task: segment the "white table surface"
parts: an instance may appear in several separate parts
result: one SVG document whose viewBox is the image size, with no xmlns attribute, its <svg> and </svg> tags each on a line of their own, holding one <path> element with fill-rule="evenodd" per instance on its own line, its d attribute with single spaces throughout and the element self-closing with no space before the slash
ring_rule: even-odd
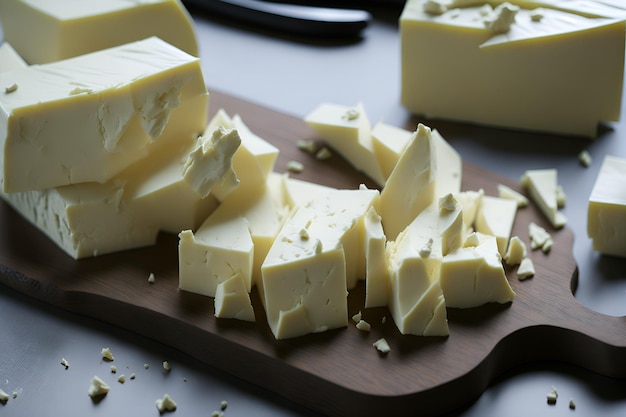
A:
<svg viewBox="0 0 626 417">
<path fill-rule="evenodd" d="M 311 416 L 316 415 L 265 390 L 218 371 L 166 346 L 104 323 L 72 314 L 30 299 L 0 284 L 0 389 L 19 394 L 0 407 L 0 416 L 142 416 L 159 415 L 154 401 L 168 392 L 180 405 L 174 416 L 210 416 L 223 400 L 229 401 L 226 416 Z M 302 118 L 319 103 L 325 101 L 347 104 L 363 101 L 370 120 L 382 120 L 402 126 L 410 116 L 399 103 L 399 41 L 397 27 L 398 9 L 372 8 L 374 20 L 357 42 L 306 41 L 244 26 L 197 12 L 193 13 L 201 48 L 200 55 L 208 87 Z M 568 198 L 564 212 L 575 235 L 574 254 L 581 272 L 575 298 L 588 307 L 609 315 L 626 316 L 626 261 L 599 256 L 591 250 L 591 243 L 586 234 L 586 201 L 605 153 L 626 157 L 626 122 L 612 124 L 612 130 L 591 141 L 554 139 L 565 143 L 561 152 L 546 152 L 534 144 L 507 142 L 510 132 L 494 131 L 479 135 L 468 134 L 472 129 L 457 129 L 450 135 L 440 131 L 461 153 L 464 159 L 516 180 L 527 168 L 555 167 Z M 499 378 L 473 403 L 452 414 L 462 416 L 626 416 L 626 381 L 608 378 L 567 364 L 549 362 L 529 364 L 515 369 Z M 90 379 L 97 373 L 113 386 L 111 393 L 100 403 L 94 404 L 86 394 Z M 120 385 L 100 357 L 100 349 L 108 345 L 115 354 L 118 374 L 137 374 L 136 379 Z M 583 168 L 576 157 L 582 148 L 588 149 L 593 157 L 592 166 Z M 559 402 L 555 405 L 547 405 L 546 395 L 553 386 L 559 391 Z M 172 370 L 166 373 L 160 365 L 163 360 L 171 362 Z M 576 401 L 577 410 L 570 410 L 567 403 L 571 397 Z M 62 357 L 71 363 L 67 371 L 59 364 Z M 144 362 L 152 366 L 144 370 Z"/>
</svg>

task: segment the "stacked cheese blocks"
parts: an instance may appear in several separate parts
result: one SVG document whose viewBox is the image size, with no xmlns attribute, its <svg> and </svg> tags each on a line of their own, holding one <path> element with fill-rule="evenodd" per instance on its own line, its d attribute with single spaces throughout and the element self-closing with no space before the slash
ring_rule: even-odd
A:
<svg viewBox="0 0 626 417">
<path fill-rule="evenodd" d="M 509 128 L 592 137 L 597 135 L 598 122 L 619 121 L 624 67 L 626 3 L 617 1 L 610 2 L 595 0 L 567 1 L 541 0 L 408 0 L 400 20 L 401 52 L 401 101 L 411 112 L 432 117 Z"/>
</svg>

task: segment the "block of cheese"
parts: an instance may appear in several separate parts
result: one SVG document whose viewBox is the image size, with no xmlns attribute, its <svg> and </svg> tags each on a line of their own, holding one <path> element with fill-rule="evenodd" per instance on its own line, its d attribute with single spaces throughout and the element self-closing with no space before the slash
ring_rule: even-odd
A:
<svg viewBox="0 0 626 417">
<path fill-rule="evenodd" d="M 506 252 L 511 234 L 517 211 L 517 202 L 513 200 L 504 198 L 489 196 L 483 196 L 481 204 L 476 216 L 475 223 L 475 231 L 496 237 L 497 244 L 500 255 L 504 256 Z"/>
<path fill-rule="evenodd" d="M 218 284 L 215 295 L 214 304 L 215 317 L 222 318 L 231 318 L 246 321 L 255 322 L 255 315 L 248 290 L 247 289 L 244 280 L 240 274 L 236 274 L 228 279 Z"/>
<path fill-rule="evenodd" d="M 198 56 L 198 47 L 192 20 L 185 8 L 179 0 L 157 0 L 143 1 L 115 0 L 101 0 L 96 2 L 77 0 L 3 0 L 0 4 L 0 14 L 5 40 L 11 43 L 29 64 L 39 64 L 53 62 L 144 39 L 152 36 L 156 36 L 194 56 Z"/>
<path fill-rule="evenodd" d="M 432 203 L 435 198 L 436 159 L 431 129 L 422 124 L 419 124 L 410 141 L 404 150 L 381 193 L 381 206 L 380 213 L 382 217 L 384 230 L 388 240 L 394 240 L 399 233 L 406 228 L 421 211 Z"/>
<path fill-rule="evenodd" d="M 214 130 L 220 127 L 237 130 L 241 140 L 241 144 L 238 148 L 233 158 L 233 169 L 239 181 L 238 187 L 240 192 L 248 191 L 253 192 L 260 187 L 265 187 L 267 179 L 274 167 L 279 151 L 276 147 L 250 130 L 239 115 L 234 115 L 232 118 L 221 108 L 208 124 L 205 130 L 205 135 L 211 135 Z M 218 185 L 212 189 L 213 195 L 220 201 L 224 201 L 233 188 L 227 184 L 222 186 Z"/>
<path fill-rule="evenodd" d="M 81 182 L 105 182 L 132 164 L 147 156 L 152 145 L 156 147 L 172 146 L 181 138 L 192 138 L 202 133 L 206 125 L 208 98 L 199 60 L 156 38 L 151 38 L 130 44 L 40 66 L 32 66 L 0 74 L 0 85 L 18 85 L 13 93 L 0 95 L 0 174 L 3 192 L 11 192 L 44 189 Z"/>
<path fill-rule="evenodd" d="M 370 207 L 367 212 L 364 218 L 363 239 L 364 237 L 364 254 L 366 263 L 365 284 L 366 282 L 365 308 L 386 306 L 388 301 L 388 283 L 385 259 L 386 237 L 383 230 L 381 217 L 376 213 L 375 207 Z"/>
<path fill-rule="evenodd" d="M 22 68 L 26 67 L 27 63 L 23 59 L 14 49 L 9 42 L 3 42 L 0 46 L 0 73 Z M 6 85 L 8 86 L 4 86 L 5 92 L 10 86 Z"/>
<path fill-rule="evenodd" d="M 451 194 L 426 207 L 394 241 L 388 242 L 386 253 L 390 292 L 388 304 L 395 323 L 402 334 L 444 336 L 449 334 L 445 300 L 440 284 L 440 271 L 443 257 L 461 247 L 464 228 L 461 206 Z"/>
<path fill-rule="evenodd" d="M 626 5 L 621 2 L 608 3 L 600 1 L 509 0 L 510 5 L 505 7 L 503 0 L 472 1 L 458 0 L 408 0 L 400 18 L 401 66 L 401 102 L 411 112 L 429 117 L 454 120 L 500 127 L 596 137 L 598 121 L 619 121 L 624 67 Z"/>
<path fill-rule="evenodd" d="M 561 228 L 566 224 L 567 220 L 565 216 L 559 211 L 560 205 L 559 201 L 563 201 L 562 191 L 558 184 L 558 173 L 556 169 L 538 169 L 534 170 L 527 170 L 521 177 L 520 182 L 528 192 L 531 198 L 554 228 Z"/>
<path fill-rule="evenodd" d="M 477 233 L 479 243 L 475 246 L 462 247 L 443 257 L 440 274 L 440 282 L 447 307 L 456 308 L 468 308 L 480 306 L 490 302 L 505 303 L 514 301 L 515 294 L 508 281 L 502 264 L 495 236 Z"/>
<path fill-rule="evenodd" d="M 362 103 L 352 107 L 329 103 L 322 103 L 305 117 L 305 122 L 314 129 L 316 133 L 334 149 L 342 155 L 354 168 L 370 177 L 377 185 L 384 186 L 386 178 L 376 154 L 371 132 L 371 126 Z"/>
<path fill-rule="evenodd" d="M 607 155 L 604 160 L 589 198 L 588 206 L 587 227 L 588 236 L 592 239 L 594 249 L 604 254 L 617 256 L 626 257 L 626 159 L 617 156 Z"/>
<path fill-rule="evenodd" d="M 202 137 L 198 139 L 179 137 L 175 147 L 166 147 L 133 165 L 105 183 L 81 183 L 44 190 L 9 193 L 0 193 L 0 197 L 4 199 L 29 221 L 39 228 L 72 257 L 79 258 L 103 254 L 155 244 L 158 231 L 177 233 L 185 229 L 196 229 L 216 207 L 217 203 L 212 195 L 202 199 L 184 178 L 184 167 L 189 155 L 200 142 L 211 139 Z"/>
</svg>

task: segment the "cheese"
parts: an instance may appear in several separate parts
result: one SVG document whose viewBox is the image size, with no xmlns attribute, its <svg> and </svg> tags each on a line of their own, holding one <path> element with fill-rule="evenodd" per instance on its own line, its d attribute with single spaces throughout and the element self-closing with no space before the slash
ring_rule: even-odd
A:
<svg viewBox="0 0 626 417">
<path fill-rule="evenodd" d="M 531 249 L 534 250 L 541 248 L 543 252 L 548 252 L 552 246 L 553 240 L 550 234 L 542 227 L 531 221 L 528 228 L 529 232 L 529 236 L 531 240 Z"/>
<path fill-rule="evenodd" d="M 380 121 L 373 127 L 371 134 L 375 153 L 379 162 L 384 177 L 388 178 L 395 166 L 400 156 L 411 139 L 412 132 Z"/>
<path fill-rule="evenodd" d="M 533 261 L 529 258 L 524 258 L 520 263 L 517 269 L 516 273 L 519 280 L 524 280 L 531 277 L 535 275 L 535 270 Z"/>
<path fill-rule="evenodd" d="M 201 70 L 199 60 L 154 37 L 145 40 L 42 66 L 32 66 L 0 74 L 0 85 L 16 83 L 21 87 L 13 93 L 0 95 L 0 150 L 2 154 L 0 174 L 4 193 L 44 189 L 81 182 L 104 182 L 161 147 L 176 146 L 176 141 L 193 139 L 205 128 L 208 97 Z"/>
<path fill-rule="evenodd" d="M 179 0 L 152 0 L 148 1 L 110 0 L 103 0 L 96 2 L 87 2 L 79 0 L 3 0 L 0 4 L 0 14 L 5 39 L 31 64 L 39 64 L 52 62 L 136 41 L 152 36 L 156 36 L 194 56 L 198 56 L 198 47 L 192 19 Z"/>
<path fill-rule="evenodd" d="M 569 2 L 509 0 L 508 4 L 501 0 L 477 1 L 441 1 L 445 7 L 434 13 L 427 0 L 408 0 L 400 18 L 401 70 L 401 102 L 411 112 L 433 118 L 448 119 L 508 128 L 540 131 L 569 135 L 596 136 L 598 121 L 619 121 L 624 67 L 626 5 L 614 2 L 610 5 L 600 1 Z M 541 17 L 537 18 L 536 7 L 542 7 Z"/>
<path fill-rule="evenodd" d="M 443 257 L 440 274 L 440 282 L 447 308 L 468 308 L 480 306 L 490 302 L 505 303 L 512 302 L 515 295 L 508 282 L 502 263 L 495 237 L 478 233 L 479 245 L 460 248 L 453 252 Z"/>
<path fill-rule="evenodd" d="M 374 207 L 370 207 L 365 215 L 363 227 L 364 247 L 366 266 L 365 280 L 366 284 L 365 308 L 386 306 L 388 297 L 388 282 L 385 261 L 385 255 L 386 237 L 384 233 L 380 216 L 376 212 Z"/>
<path fill-rule="evenodd" d="M 564 203 L 564 195 L 562 190 L 557 183 L 557 176 L 558 174 L 556 169 L 538 169 L 534 170 L 527 170 L 522 176 L 520 180 L 521 184 L 527 189 L 531 198 L 537 205 L 542 213 L 554 228 L 561 228 L 566 224 L 567 220 L 565 216 L 558 210 Z"/>
<path fill-rule="evenodd" d="M 114 359 L 114 357 L 110 349 L 111 348 L 106 347 L 101 350 L 101 356 L 105 359 L 109 361 L 113 361 Z"/>
<path fill-rule="evenodd" d="M 361 102 L 354 107 L 345 106 L 329 103 L 322 103 L 305 117 L 305 122 L 325 141 L 353 165 L 355 169 L 364 173 L 380 186 L 385 184 L 386 177 L 377 158 L 371 132 L 371 126 Z"/>
<path fill-rule="evenodd" d="M 463 191 L 457 194 L 457 199 L 463 208 L 463 219 L 467 234 L 471 233 L 479 210 L 480 210 L 482 204 L 482 200 L 484 196 L 484 189 L 480 189 L 477 191 Z"/>
<path fill-rule="evenodd" d="M 397 327 L 402 334 L 443 336 L 449 334 L 445 302 L 439 279 L 441 266 L 443 257 L 461 247 L 464 228 L 461 205 L 450 195 L 429 206 L 416 217 L 405 230 L 400 233 L 395 241 L 388 242 L 386 252 L 390 291 L 388 305 Z M 426 256 L 421 256 L 420 251 L 427 244 L 431 249 Z"/>
<path fill-rule="evenodd" d="M 23 59 L 14 49 L 9 42 L 3 42 L 0 46 L 0 73 L 5 72 L 26 67 L 27 63 Z"/>
<path fill-rule="evenodd" d="M 608 154 L 604 159 L 588 201 L 587 216 L 587 234 L 592 239 L 593 249 L 607 255 L 626 257 L 626 159 Z"/>
<path fill-rule="evenodd" d="M 506 253 L 503 259 L 509 265 L 519 265 L 522 261 L 527 255 L 527 251 L 525 243 L 517 236 L 513 236 L 510 240 L 507 248 Z"/>
<path fill-rule="evenodd" d="M 6 404 L 8 401 L 10 397 L 9 396 L 4 390 L 0 389 L 0 403 Z"/>
<path fill-rule="evenodd" d="M 214 303 L 215 317 L 222 318 L 232 318 L 240 320 L 254 322 L 255 316 L 248 291 L 245 283 L 241 275 L 237 273 L 230 278 L 218 284 L 216 290 Z"/>
<path fill-rule="evenodd" d="M 436 159 L 431 130 L 423 124 L 419 124 L 409 143 L 402 154 L 381 193 L 381 205 L 380 214 L 382 218 L 384 230 L 389 240 L 394 240 L 399 233 L 406 228 L 421 211 L 432 203 L 435 197 L 435 187 Z"/>
<path fill-rule="evenodd" d="M 517 210 L 517 202 L 513 200 L 490 196 L 483 196 L 481 205 L 476 217 L 475 224 L 476 231 L 482 233 L 492 235 L 496 237 L 499 252 L 501 256 L 505 255 L 513 226 Z"/>
<path fill-rule="evenodd" d="M 175 401 L 167 394 L 164 394 L 163 398 L 159 399 L 157 399 L 155 403 L 157 408 L 160 413 L 162 413 L 166 411 L 174 411 L 177 409 L 177 405 Z"/>
<path fill-rule="evenodd" d="M 102 396 L 107 394 L 110 390 L 109 385 L 104 382 L 100 377 L 94 376 L 91 381 L 90 386 L 88 390 L 88 395 L 93 398 Z"/>
<path fill-rule="evenodd" d="M 498 196 L 501 198 L 511 199 L 516 201 L 518 208 L 526 207 L 529 203 L 527 197 L 515 190 L 510 187 L 503 184 L 498 184 L 497 186 Z"/>
</svg>

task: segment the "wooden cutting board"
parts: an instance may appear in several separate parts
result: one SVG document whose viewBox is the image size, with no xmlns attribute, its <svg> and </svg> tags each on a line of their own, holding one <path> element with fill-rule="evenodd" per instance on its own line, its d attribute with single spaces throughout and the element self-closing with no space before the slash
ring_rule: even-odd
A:
<svg viewBox="0 0 626 417">
<path fill-rule="evenodd" d="M 520 282 L 513 271 L 506 271 L 517 298 L 511 305 L 490 305 L 466 310 L 448 309 L 450 337 L 401 336 L 386 308 L 364 309 L 364 288 L 361 284 L 349 295 L 349 315 L 363 311 L 363 318 L 373 326 L 369 333 L 357 330 L 351 321 L 349 327 L 289 340 L 276 341 L 269 331 L 256 289 L 251 293 L 258 321 L 254 323 L 214 319 L 212 299 L 178 290 L 177 236 L 162 234 L 156 246 L 77 261 L 70 258 L 5 204 L 0 202 L 0 282 L 33 297 L 74 312 L 99 319 L 157 340 L 202 361 L 277 393 L 297 403 L 330 416 L 408 414 L 426 416 L 448 412 L 477 398 L 495 377 L 518 364 L 537 360 L 565 361 L 611 376 L 626 377 L 626 318 L 604 316 L 580 305 L 571 294 L 577 274 L 572 252 L 573 234 L 568 228 L 552 231 L 533 205 L 519 210 L 513 232 L 528 243 L 528 224 L 533 221 L 551 230 L 555 243 L 549 255 L 536 250 L 529 254 L 536 266 L 536 277 Z M 276 170 L 283 173 L 287 161 L 300 160 L 306 169 L 295 177 L 341 188 L 355 188 L 367 179 L 353 170 L 338 156 L 322 162 L 296 148 L 298 139 L 315 139 L 314 133 L 300 120 L 214 91 L 211 96 L 212 112 L 222 107 L 230 114 L 239 113 L 252 131 L 281 148 Z M 495 195 L 498 182 L 519 189 L 517 184 L 472 165 L 464 164 L 463 190 L 484 189 L 487 195 Z M 386 355 L 379 354 L 372 344 L 381 337 L 387 338 L 392 350 Z M 148 284 L 149 273 L 155 273 L 156 283 Z"/>
</svg>

